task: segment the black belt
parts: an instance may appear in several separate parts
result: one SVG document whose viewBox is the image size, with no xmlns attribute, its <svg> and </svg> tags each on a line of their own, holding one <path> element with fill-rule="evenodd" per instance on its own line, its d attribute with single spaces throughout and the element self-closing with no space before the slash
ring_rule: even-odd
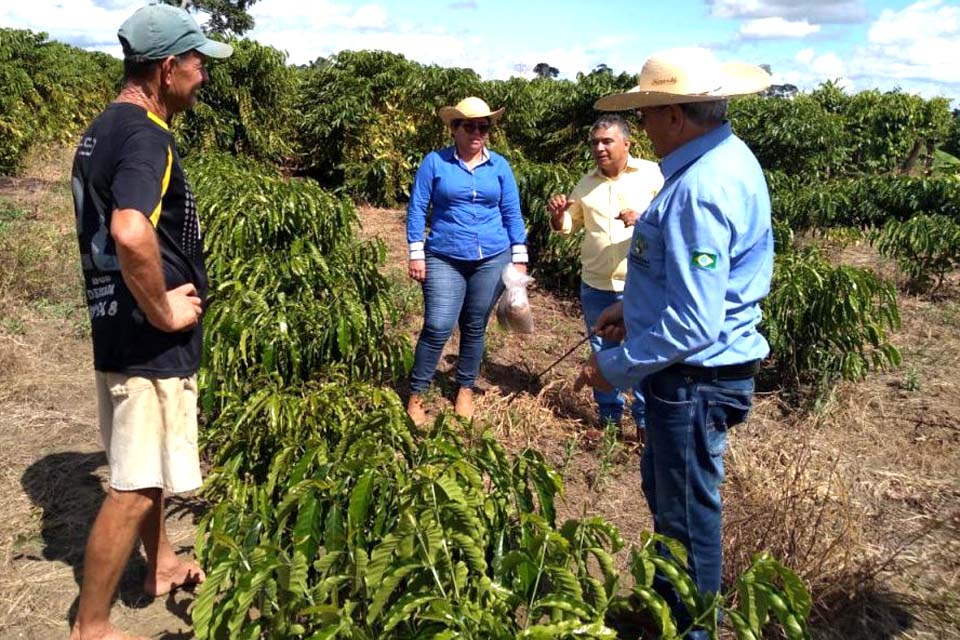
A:
<svg viewBox="0 0 960 640">
<path fill-rule="evenodd" d="M 745 363 L 712 367 L 705 367 L 680 363 L 674 364 L 664 369 L 663 372 L 690 378 L 700 381 L 725 380 L 736 380 L 750 378 L 756 375 L 760 368 L 761 360 L 753 360 Z"/>
</svg>

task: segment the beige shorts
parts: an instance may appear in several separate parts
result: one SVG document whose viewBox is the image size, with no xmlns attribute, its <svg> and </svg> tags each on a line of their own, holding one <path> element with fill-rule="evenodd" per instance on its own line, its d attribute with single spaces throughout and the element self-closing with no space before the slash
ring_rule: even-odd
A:
<svg viewBox="0 0 960 640">
<path fill-rule="evenodd" d="M 197 438 L 197 377 L 155 379 L 108 372 L 96 371 L 100 429 L 110 469 L 110 487 L 123 491 L 160 487 L 171 494 L 197 489 L 201 484 Z"/>
</svg>

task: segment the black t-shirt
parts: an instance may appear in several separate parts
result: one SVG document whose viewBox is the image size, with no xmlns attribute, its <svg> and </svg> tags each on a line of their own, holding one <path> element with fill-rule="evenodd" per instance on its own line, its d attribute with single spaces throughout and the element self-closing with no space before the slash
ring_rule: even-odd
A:
<svg viewBox="0 0 960 640">
<path fill-rule="evenodd" d="M 167 289 L 172 289 L 186 283 L 193 283 L 202 300 L 206 300 L 207 282 L 199 224 L 194 197 L 186 181 L 172 135 L 164 121 L 141 107 L 127 103 L 114 103 L 98 116 L 83 135 L 74 157 L 72 181 L 79 246 L 92 327 L 95 369 L 151 377 L 180 377 L 192 375 L 199 369 L 202 337 L 200 324 L 190 331 L 170 333 L 161 331 L 149 324 L 123 280 L 110 228 L 113 211 L 133 208 L 148 217 L 156 232 Z"/>
</svg>

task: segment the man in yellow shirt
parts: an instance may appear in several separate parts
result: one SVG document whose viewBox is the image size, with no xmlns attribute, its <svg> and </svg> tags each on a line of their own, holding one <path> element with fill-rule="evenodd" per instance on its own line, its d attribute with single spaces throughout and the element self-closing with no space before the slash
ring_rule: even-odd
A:
<svg viewBox="0 0 960 640">
<path fill-rule="evenodd" d="M 604 114 L 591 127 L 589 142 L 597 168 L 582 177 L 570 195 L 555 195 L 547 202 L 553 231 L 563 234 L 575 233 L 582 228 L 584 232 L 581 248 L 581 283 L 580 298 L 588 332 L 606 307 L 621 300 L 627 268 L 626 261 L 634 225 L 663 185 L 663 179 L 659 166 L 655 163 L 630 156 L 630 127 L 620 115 Z M 625 405 L 620 388 L 605 392 L 594 389 L 601 425 L 609 422 L 620 423 Z M 631 410 L 638 428 L 638 436 L 643 440 L 645 423 L 645 405 L 641 390 L 634 390 Z M 589 340 L 595 353 L 620 345 L 595 336 Z"/>
</svg>

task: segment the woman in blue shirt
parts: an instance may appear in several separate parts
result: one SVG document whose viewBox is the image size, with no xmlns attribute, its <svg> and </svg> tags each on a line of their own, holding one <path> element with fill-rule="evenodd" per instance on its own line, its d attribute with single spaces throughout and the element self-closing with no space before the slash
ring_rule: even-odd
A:
<svg viewBox="0 0 960 640">
<path fill-rule="evenodd" d="M 407 238 L 409 245 L 409 275 L 422 284 L 424 300 L 424 324 L 417 343 L 407 412 L 416 424 L 426 421 L 422 398 L 434 375 L 440 355 L 456 323 L 460 329 L 460 347 L 456 378 L 459 387 L 455 404 L 456 414 L 469 418 L 473 415 L 473 389 L 481 363 L 488 317 L 503 288 L 501 277 L 504 268 L 511 262 L 525 273 L 528 260 L 524 222 L 521 215 L 517 185 L 510 166 L 504 158 L 486 147 L 489 130 L 504 112 L 502 108 L 493 112 L 481 98 L 469 97 L 452 107 L 443 107 L 439 113 L 441 119 L 450 129 L 454 145 L 428 154 L 417 171 L 407 212 Z M 424 236 L 428 208 L 432 210 L 429 235 Z"/>
</svg>

